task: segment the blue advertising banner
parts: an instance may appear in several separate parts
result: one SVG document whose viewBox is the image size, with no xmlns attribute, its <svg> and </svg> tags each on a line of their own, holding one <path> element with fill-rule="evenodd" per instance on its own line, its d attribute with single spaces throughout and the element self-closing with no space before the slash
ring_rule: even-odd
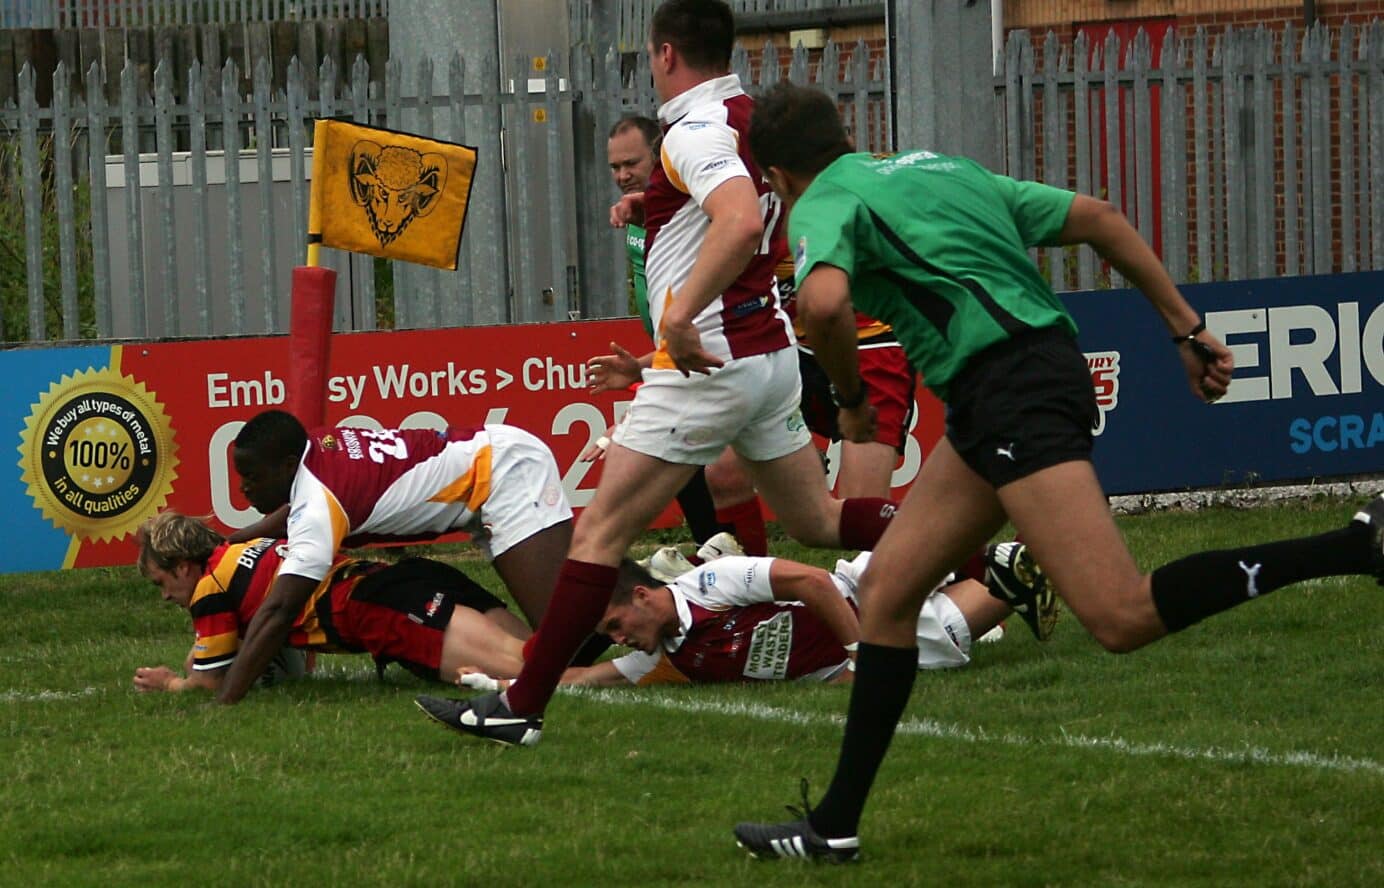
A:
<svg viewBox="0 0 1384 888">
<path fill-rule="evenodd" d="M 1229 395 L 1210 406 L 1192 396 L 1177 356 L 1160 321 L 1141 294 L 1133 290 L 1081 292 L 1062 296 L 1078 324 L 1101 409 L 1094 461 L 1106 492 L 1120 494 L 1271 481 L 1282 482 L 1384 472 L 1384 272 L 1189 285 L 1179 289 L 1204 318 L 1209 330 L 1232 349 L 1236 367 Z"/>
</svg>

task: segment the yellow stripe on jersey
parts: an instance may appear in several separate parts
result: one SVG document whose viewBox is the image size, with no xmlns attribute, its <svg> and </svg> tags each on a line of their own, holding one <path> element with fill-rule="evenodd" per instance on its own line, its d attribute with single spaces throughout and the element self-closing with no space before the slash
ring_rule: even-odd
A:
<svg viewBox="0 0 1384 888">
<path fill-rule="evenodd" d="M 462 476 L 453 481 L 429 499 L 430 502 L 449 503 L 464 501 L 466 508 L 476 513 L 488 498 L 491 484 L 492 449 L 489 444 L 479 449 L 474 458 L 471 468 Z"/>
<path fill-rule="evenodd" d="M 667 350 L 667 340 L 660 335 L 657 340 L 657 347 L 652 359 L 651 368 L 663 370 L 676 369 L 676 365 Z M 673 301 L 674 296 L 671 286 L 665 293 L 663 309 L 660 314 L 659 333 L 661 334 L 663 320 Z"/>
<path fill-rule="evenodd" d="M 637 686 L 643 686 L 658 684 L 688 684 L 692 681 L 671 663 L 666 656 L 661 656 L 652 670 L 639 679 Z"/>
<path fill-rule="evenodd" d="M 199 637 L 193 648 L 194 665 L 201 663 L 212 663 L 232 657 L 237 651 L 239 646 L 239 633 L 234 631 L 209 636 Z"/>
<path fill-rule="evenodd" d="M 667 153 L 666 147 L 660 147 L 660 160 L 667 178 L 674 188 L 685 194 L 690 194 L 689 189 L 678 175 L 671 162 Z"/>
<path fill-rule="evenodd" d="M 321 489 L 326 502 L 332 530 L 333 544 L 333 551 L 339 551 L 342 543 L 350 529 L 349 519 L 345 511 L 331 490 L 322 485 Z"/>
</svg>

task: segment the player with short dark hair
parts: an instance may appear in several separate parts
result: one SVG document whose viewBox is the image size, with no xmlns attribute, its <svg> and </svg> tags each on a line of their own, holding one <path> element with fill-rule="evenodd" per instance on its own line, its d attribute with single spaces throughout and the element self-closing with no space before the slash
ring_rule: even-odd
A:
<svg viewBox="0 0 1384 888">
<path fill-rule="evenodd" d="M 1142 574 L 1125 545 L 1091 463 L 1094 394 L 1071 316 L 1028 256 L 1030 247 L 1087 243 L 1148 298 L 1166 327 L 1194 395 L 1211 403 L 1231 384 L 1232 356 L 1178 291 L 1157 257 L 1116 207 L 1095 198 L 994 174 L 969 159 L 917 150 L 884 157 L 850 153 L 834 103 L 818 90 L 781 83 L 760 100 L 750 132 L 750 147 L 789 211 L 801 314 L 834 385 L 852 395 L 858 390 L 854 306 L 891 324 L 925 382 L 949 407 L 947 433 L 929 456 L 861 580 L 861 640 L 856 682 L 836 773 L 821 803 L 798 822 L 738 825 L 736 839 L 758 857 L 790 856 L 842 861 L 858 856 L 858 819 L 912 688 L 916 653 L 912 629 L 921 601 L 955 562 L 1010 520 L 1075 616 L 1108 651 L 1128 652 L 1285 585 L 1321 576 L 1361 574 L 1384 578 L 1384 495 L 1371 501 L 1344 528 L 1318 536 L 1197 554 Z M 842 432 L 860 440 L 870 431 L 867 412 L 842 411 Z"/>
<path fill-rule="evenodd" d="M 540 439 L 521 429 L 501 424 L 467 428 L 415 429 L 322 428 L 307 432 L 291 414 L 269 409 L 250 419 L 237 436 L 232 454 L 242 493 L 261 513 L 278 515 L 286 503 L 290 508 L 282 529 L 257 526 L 258 536 L 287 536 L 287 553 L 272 588 L 245 633 L 242 648 L 223 683 L 217 699 L 228 704 L 239 699 L 289 633 L 294 618 L 329 571 L 339 549 L 373 541 L 430 539 L 453 530 L 467 531 L 488 556 L 512 597 L 532 622 L 542 616 L 571 537 L 572 516 L 552 453 Z"/>
<path fill-rule="evenodd" d="M 434 560 L 411 558 L 392 564 L 359 560 L 339 554 L 291 623 L 288 644 L 294 648 L 324 653 L 370 653 L 380 670 L 393 661 L 426 680 L 452 681 L 460 666 L 474 664 L 501 674 L 519 669 L 521 642 L 530 632 L 499 600 L 456 568 Z M 218 690 L 228 669 L 240 653 L 242 638 L 289 554 L 286 541 L 267 538 L 231 544 L 199 520 L 167 510 L 146 524 L 139 532 L 139 570 L 161 590 L 162 597 L 190 611 L 196 638 L 183 677 L 165 666 L 137 668 L 133 683 L 141 691 Z"/>
</svg>

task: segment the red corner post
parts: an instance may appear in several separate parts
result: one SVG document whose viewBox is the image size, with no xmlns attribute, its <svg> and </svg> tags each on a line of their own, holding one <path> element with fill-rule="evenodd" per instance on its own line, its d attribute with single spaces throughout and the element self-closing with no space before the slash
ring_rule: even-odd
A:
<svg viewBox="0 0 1384 888">
<path fill-rule="evenodd" d="M 334 270 L 313 266 L 300 266 L 293 269 L 290 329 L 289 335 L 288 410 L 308 429 L 324 425 L 336 274 Z M 310 673 L 315 670 L 315 653 L 310 651 L 306 655 L 305 670 Z"/>
<path fill-rule="evenodd" d="M 288 410 L 310 429 L 325 424 L 326 397 L 336 277 L 336 272 L 328 268 L 301 266 L 293 269 L 290 330 L 289 337 Z"/>
</svg>

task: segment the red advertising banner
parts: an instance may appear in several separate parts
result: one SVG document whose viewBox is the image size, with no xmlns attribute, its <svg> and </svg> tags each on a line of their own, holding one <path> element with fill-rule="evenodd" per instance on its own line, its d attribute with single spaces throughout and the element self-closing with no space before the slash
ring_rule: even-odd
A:
<svg viewBox="0 0 1384 888">
<path fill-rule="evenodd" d="M 157 442 L 161 469 L 139 492 L 144 502 L 126 510 L 118 535 L 63 522 L 61 501 L 33 511 L 34 534 L 67 534 L 55 544 L 62 557 L 44 554 L 5 571 L 130 563 L 135 554 L 129 521 L 164 505 L 188 514 L 209 516 L 223 529 L 246 526 L 259 516 L 241 496 L 230 458 L 230 446 L 244 422 L 262 410 L 287 404 L 288 357 L 285 337 L 255 338 L 154 343 L 74 350 L 70 359 L 60 350 L 7 354 L 4 368 L 10 383 L 22 387 L 15 400 L 32 403 L 29 436 L 37 440 L 46 432 L 51 440 L 87 421 L 78 413 L 64 426 L 65 388 L 80 382 L 87 387 L 109 378 L 112 387 L 131 390 L 114 401 L 135 400 L 152 406 L 128 412 L 130 444 L 138 445 L 140 415 L 160 413 L 149 425 L 169 440 Z M 600 475 L 600 464 L 580 462 L 578 455 L 621 418 L 632 396 L 626 392 L 587 395 L 584 363 L 594 355 L 608 352 L 611 340 L 637 351 L 647 340 L 637 320 L 629 319 L 496 327 L 344 334 L 333 338 L 328 379 L 327 424 L 375 427 L 430 427 L 501 422 L 521 427 L 543 438 L 554 452 L 568 497 L 576 510 L 589 503 Z M 916 475 L 923 454 L 942 433 L 942 407 L 920 389 L 916 426 L 894 481 L 899 495 Z M 43 486 L 44 463 L 39 453 L 27 478 L 30 493 Z M 73 447 L 71 460 L 99 461 L 102 453 Z M 68 473 L 56 483 L 66 487 L 94 483 Z M 681 520 L 672 506 L 658 523 L 666 527 Z M 44 399 L 54 402 L 50 421 L 39 416 Z M 139 479 L 140 459 L 127 473 Z M 140 450 L 120 450 L 120 459 Z"/>
</svg>

